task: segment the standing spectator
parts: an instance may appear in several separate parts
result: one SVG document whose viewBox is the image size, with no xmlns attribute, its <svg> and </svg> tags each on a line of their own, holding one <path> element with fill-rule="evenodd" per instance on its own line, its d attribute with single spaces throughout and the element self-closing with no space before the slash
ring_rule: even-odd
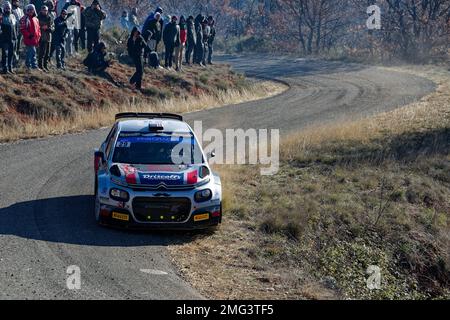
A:
<svg viewBox="0 0 450 320">
<path fill-rule="evenodd" d="M 55 0 L 47 0 L 43 2 L 43 6 L 47 6 L 49 13 L 52 17 L 53 18 L 53 22 L 56 18 L 56 4 Z M 37 7 L 35 8 L 40 8 L 38 7 Z"/>
<path fill-rule="evenodd" d="M 67 22 L 67 18 L 71 17 L 71 12 L 69 15 L 65 9 L 62 9 L 60 16 L 54 20 L 55 30 L 53 34 L 52 41 L 52 45 L 55 49 L 56 53 L 57 68 L 60 69 L 65 70 L 65 41 L 68 31 Z"/>
<path fill-rule="evenodd" d="M 212 65 L 213 45 L 215 38 L 216 35 L 215 22 L 214 18 L 211 16 L 208 17 L 208 22 L 210 29 L 210 33 L 208 39 L 208 58 L 207 60 L 208 64 Z"/>
<path fill-rule="evenodd" d="M 26 45 L 26 64 L 27 68 L 32 69 L 38 69 L 36 55 L 36 48 L 39 44 L 41 33 L 39 23 L 39 21 L 36 16 L 36 10 L 34 5 L 32 3 L 26 7 L 26 13 L 20 21 L 20 30 L 23 36 L 25 47 Z"/>
<path fill-rule="evenodd" d="M 174 51 L 176 45 L 180 43 L 180 29 L 177 23 L 177 17 L 173 16 L 170 23 L 164 28 L 163 35 L 163 39 L 165 47 L 165 69 L 171 70 L 173 65 Z"/>
<path fill-rule="evenodd" d="M 86 22 L 84 12 L 85 8 L 82 4 L 81 9 L 80 27 L 79 34 L 79 40 L 80 46 L 82 50 L 86 49 Z"/>
<path fill-rule="evenodd" d="M 52 34 L 54 30 L 54 20 L 52 16 L 49 12 L 49 8 L 44 5 L 41 10 L 38 16 L 41 32 L 41 36 L 39 44 L 38 53 L 38 67 L 43 70 L 47 72 L 49 71 L 48 66 L 50 55 L 50 47 L 52 40 Z"/>
<path fill-rule="evenodd" d="M 196 64 L 202 65 L 204 50 L 203 34 L 202 25 L 204 18 L 200 13 L 195 19 L 196 44 L 196 45 L 194 49 L 194 56 L 193 63 Z"/>
<path fill-rule="evenodd" d="M 143 63 L 142 59 L 143 55 L 143 51 L 146 46 L 145 41 L 137 27 L 134 27 L 128 40 L 127 46 L 129 55 L 132 59 L 135 65 L 136 71 L 130 80 L 130 84 L 135 85 L 135 89 L 142 90 L 143 67 Z"/>
<path fill-rule="evenodd" d="M 107 16 L 105 12 L 102 9 L 98 0 L 94 0 L 91 6 L 87 8 L 83 11 L 86 26 L 87 34 L 87 48 L 89 52 L 92 52 L 93 48 L 99 44 L 100 38 L 100 31 L 102 24 L 103 20 L 105 20 Z"/>
<path fill-rule="evenodd" d="M 186 44 L 187 38 L 187 27 L 186 20 L 184 16 L 180 16 L 179 27 L 179 37 L 180 39 L 178 44 L 175 49 L 175 61 L 176 71 L 182 71 L 182 67 L 183 55 Z"/>
<path fill-rule="evenodd" d="M 186 46 L 187 46 L 185 57 L 186 63 L 188 65 L 190 65 L 192 53 L 194 52 L 194 48 L 196 47 L 196 35 L 194 22 L 194 18 L 193 16 L 189 16 L 187 20 L 187 42 Z"/>
<path fill-rule="evenodd" d="M 205 66 L 206 66 L 206 61 L 208 54 L 208 45 L 210 33 L 210 27 L 208 23 L 208 20 L 205 18 L 202 23 L 203 42 L 203 49 L 204 51 L 202 57 L 202 65 Z"/>
<path fill-rule="evenodd" d="M 140 24 L 139 22 L 137 9 L 138 8 L 134 7 L 131 12 L 131 13 L 129 17 L 129 22 L 133 28 L 135 27 L 139 29 L 140 28 Z"/>
<path fill-rule="evenodd" d="M 122 28 L 128 31 L 130 28 L 129 18 L 128 15 L 127 11 L 123 11 L 120 19 L 120 23 Z"/>
<path fill-rule="evenodd" d="M 67 2 L 64 7 L 68 13 L 76 12 L 76 15 L 72 15 L 72 18 L 67 21 L 68 25 L 69 33 L 69 37 L 68 42 L 66 45 L 66 49 L 69 49 L 68 54 L 71 55 L 72 53 L 72 47 L 77 53 L 79 50 L 79 46 L 81 35 L 81 17 L 83 9 L 80 0 L 70 0 L 70 2 Z"/>
<path fill-rule="evenodd" d="M 3 7 L 2 13 L 0 16 L 0 40 L 2 55 L 2 59 L 1 61 L 4 75 L 5 74 L 9 73 L 14 75 L 13 68 L 13 63 L 15 44 L 17 40 L 17 22 L 16 18 L 12 12 L 12 7 L 10 3 L 6 2 Z"/>
<path fill-rule="evenodd" d="M 19 28 L 19 22 L 22 18 L 24 16 L 24 12 L 20 6 L 20 4 L 19 0 L 13 0 L 12 3 L 12 12 L 14 15 L 16 19 L 16 31 L 17 37 L 15 49 L 14 59 L 13 63 L 14 67 L 17 67 L 19 63 L 20 55 L 20 50 L 22 39 L 22 35 Z"/>
</svg>

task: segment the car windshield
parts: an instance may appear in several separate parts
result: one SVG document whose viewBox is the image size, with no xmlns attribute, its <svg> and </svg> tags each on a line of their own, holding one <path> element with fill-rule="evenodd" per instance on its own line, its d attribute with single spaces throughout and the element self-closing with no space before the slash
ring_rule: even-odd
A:
<svg viewBox="0 0 450 320">
<path fill-rule="evenodd" d="M 117 163 L 136 164 L 199 164 L 203 163 L 203 158 L 202 153 L 192 134 L 178 135 L 163 133 L 140 135 L 132 134 L 121 134 L 117 140 L 113 156 L 113 162 Z"/>
</svg>

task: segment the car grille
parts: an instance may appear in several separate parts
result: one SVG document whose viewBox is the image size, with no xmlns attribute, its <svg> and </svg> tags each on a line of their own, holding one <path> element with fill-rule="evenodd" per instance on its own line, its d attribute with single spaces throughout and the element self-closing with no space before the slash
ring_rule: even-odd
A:
<svg viewBox="0 0 450 320">
<path fill-rule="evenodd" d="M 135 218 L 141 222 L 184 222 L 188 217 L 191 210 L 191 203 L 190 199 L 186 198 L 156 197 L 138 197 L 133 200 L 133 211 Z"/>
</svg>

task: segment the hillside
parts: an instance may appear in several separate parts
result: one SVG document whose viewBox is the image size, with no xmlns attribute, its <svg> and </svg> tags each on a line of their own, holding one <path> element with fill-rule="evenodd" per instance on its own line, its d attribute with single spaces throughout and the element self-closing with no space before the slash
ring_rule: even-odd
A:
<svg viewBox="0 0 450 320">
<path fill-rule="evenodd" d="M 273 84 L 265 83 L 250 83 L 241 75 L 234 72 L 226 65 L 216 65 L 205 68 L 194 66 L 185 68 L 183 74 L 165 70 L 157 70 L 146 68 L 142 92 L 133 90 L 127 81 L 135 71 L 130 65 L 115 62 L 109 71 L 115 82 L 89 74 L 79 59 L 68 59 L 67 71 L 54 71 L 47 73 L 36 71 L 28 72 L 24 69 L 19 69 L 16 75 L 0 75 L 0 142 L 10 141 L 23 138 L 41 137 L 50 134 L 58 134 L 96 128 L 110 124 L 115 113 L 121 111 L 146 111 L 185 112 L 264 97 L 270 92 L 276 93 L 283 89 Z"/>
</svg>

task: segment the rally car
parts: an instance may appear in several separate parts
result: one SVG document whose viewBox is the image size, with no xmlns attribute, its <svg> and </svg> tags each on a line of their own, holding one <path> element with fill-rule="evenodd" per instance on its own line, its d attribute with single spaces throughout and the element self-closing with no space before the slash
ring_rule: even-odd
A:
<svg viewBox="0 0 450 320">
<path fill-rule="evenodd" d="M 133 228 L 192 229 L 201 229 L 216 226 L 222 222 L 222 190 L 220 177 L 211 171 L 208 160 L 214 153 L 205 155 L 193 131 L 180 115 L 165 113 L 122 113 L 116 115 L 116 121 L 100 149 L 96 150 L 94 163 L 95 173 L 95 219 L 99 224 Z"/>
</svg>

